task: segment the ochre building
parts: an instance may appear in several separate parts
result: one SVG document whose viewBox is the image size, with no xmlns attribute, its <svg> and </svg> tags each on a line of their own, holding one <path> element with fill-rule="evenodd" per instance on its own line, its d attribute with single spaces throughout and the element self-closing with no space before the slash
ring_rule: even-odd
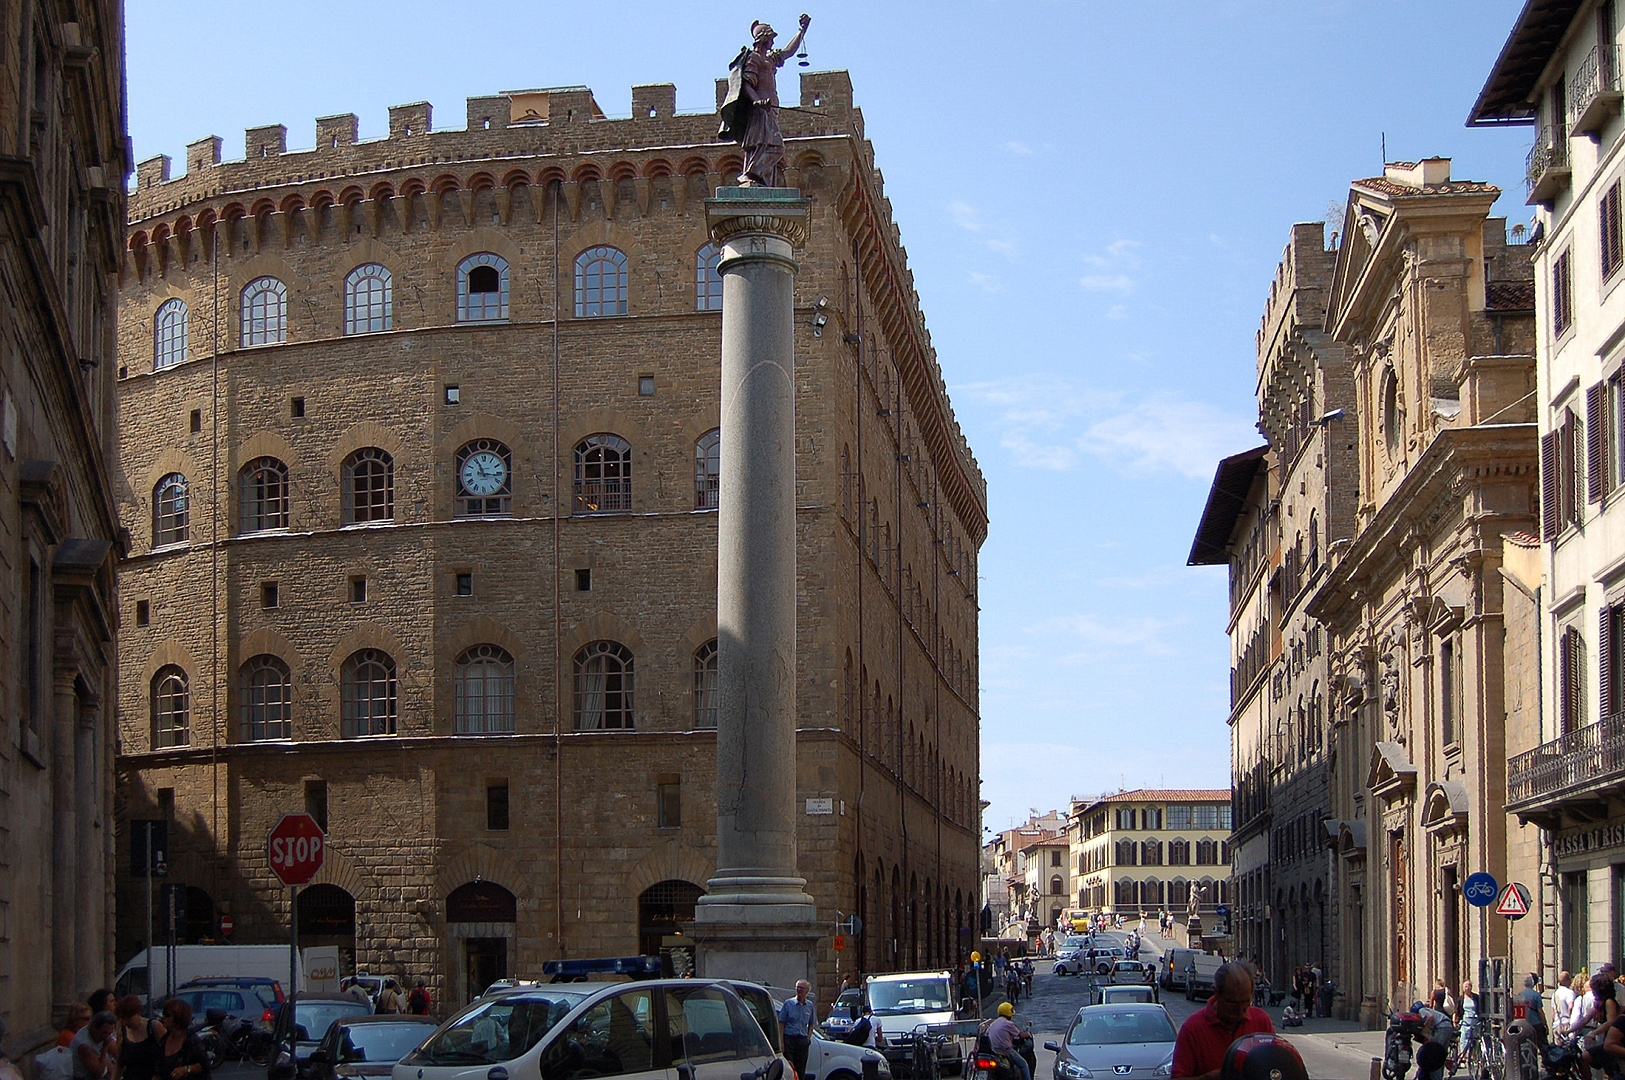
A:
<svg viewBox="0 0 1625 1080">
<path fill-rule="evenodd" d="M 234 942 L 285 941 L 290 901 L 266 864 L 265 837 L 283 812 L 310 810 L 328 829 L 327 865 L 299 900 L 301 943 L 339 946 L 344 966 L 430 981 L 436 1002 L 450 1008 L 501 975 L 539 977 L 544 959 L 644 953 L 675 945 L 714 866 L 716 511 L 721 291 L 702 201 L 738 174 L 737 147 L 716 141 L 714 114 L 676 115 L 671 85 L 634 87 L 631 118 L 608 119 L 585 87 L 469 100 L 466 125 L 435 131 L 427 104 L 391 108 L 388 137 L 359 143 L 354 115 L 318 119 L 315 149 L 289 153 L 282 126 L 249 130 L 244 161 L 222 162 L 218 138 L 191 144 L 181 178 L 162 157 L 140 163 L 121 280 L 119 509 L 132 551 L 121 572 L 120 780 L 124 817 L 172 819 L 171 879 L 186 895 L 185 941 L 218 940 L 220 915 L 231 914 Z M 783 110 L 793 183 L 814 201 L 797 287 L 800 862 L 823 919 L 861 916 L 861 934 L 821 945 L 824 974 L 950 964 L 970 948 L 978 897 L 977 552 L 987 529 L 985 485 L 951 409 L 847 75 L 803 74 L 802 107 Z M 143 944 L 141 887 L 121 883 L 119 958 Z"/>
<path fill-rule="evenodd" d="M 16 1059 L 51 1042 L 64 1007 L 107 980 L 112 962 L 113 784 L 116 613 L 114 571 L 120 527 L 113 484 L 115 321 L 128 163 L 124 93 L 122 4 L 116 0 L 40 1 L 0 7 L 0 327 L 0 865 L 0 1056 Z"/>
</svg>

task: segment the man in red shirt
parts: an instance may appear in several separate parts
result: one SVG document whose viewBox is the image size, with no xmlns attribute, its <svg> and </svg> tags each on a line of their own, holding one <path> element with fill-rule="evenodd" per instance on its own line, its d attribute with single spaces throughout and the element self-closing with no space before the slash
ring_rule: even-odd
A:
<svg viewBox="0 0 1625 1080">
<path fill-rule="evenodd" d="M 1171 1072 L 1172 1078 L 1194 1078 L 1198 1080 L 1218 1080 L 1226 1051 L 1238 1037 L 1256 1033 L 1274 1033 L 1273 1025 L 1265 1010 L 1252 1006 L 1254 979 L 1249 965 L 1242 961 L 1231 961 L 1220 966 L 1214 976 L 1214 992 L 1204 1008 L 1190 1016 L 1181 1027 L 1176 1040 Z"/>
</svg>

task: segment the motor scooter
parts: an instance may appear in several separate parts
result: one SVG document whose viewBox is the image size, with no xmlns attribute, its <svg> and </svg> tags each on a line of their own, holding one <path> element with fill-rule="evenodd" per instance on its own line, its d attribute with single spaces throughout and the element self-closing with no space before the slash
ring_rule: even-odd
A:
<svg viewBox="0 0 1625 1080">
<path fill-rule="evenodd" d="M 1403 1080 L 1409 1071 L 1413 1060 L 1412 1041 L 1425 1041 L 1424 1022 L 1421 1014 L 1408 1011 L 1397 1011 L 1392 1013 L 1385 1033 L 1384 1052 L 1381 1071 L 1383 1080 Z"/>
</svg>

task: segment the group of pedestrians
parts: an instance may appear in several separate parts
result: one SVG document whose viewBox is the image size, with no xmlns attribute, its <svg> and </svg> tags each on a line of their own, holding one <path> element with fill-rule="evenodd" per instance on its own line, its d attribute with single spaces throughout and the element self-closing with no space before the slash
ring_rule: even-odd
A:
<svg viewBox="0 0 1625 1080">
<path fill-rule="evenodd" d="M 163 1002 L 158 1019 L 147 1018 L 141 999 L 131 994 L 117 999 L 110 990 L 100 989 L 68 1010 L 55 1046 L 35 1057 L 36 1080 L 210 1080 L 210 1069 L 201 1042 L 191 1030 L 192 1010 L 188 1003 L 176 997 Z"/>
</svg>

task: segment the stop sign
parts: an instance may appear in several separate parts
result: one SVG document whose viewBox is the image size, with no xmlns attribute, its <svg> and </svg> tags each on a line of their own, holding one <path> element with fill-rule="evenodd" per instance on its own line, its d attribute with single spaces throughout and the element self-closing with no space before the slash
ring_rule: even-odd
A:
<svg viewBox="0 0 1625 1080">
<path fill-rule="evenodd" d="M 271 869 L 284 884 L 291 887 L 307 884 L 322 869 L 325 853 L 325 838 L 322 830 L 310 814 L 295 813 L 284 815 L 269 834 L 267 848 Z"/>
</svg>

